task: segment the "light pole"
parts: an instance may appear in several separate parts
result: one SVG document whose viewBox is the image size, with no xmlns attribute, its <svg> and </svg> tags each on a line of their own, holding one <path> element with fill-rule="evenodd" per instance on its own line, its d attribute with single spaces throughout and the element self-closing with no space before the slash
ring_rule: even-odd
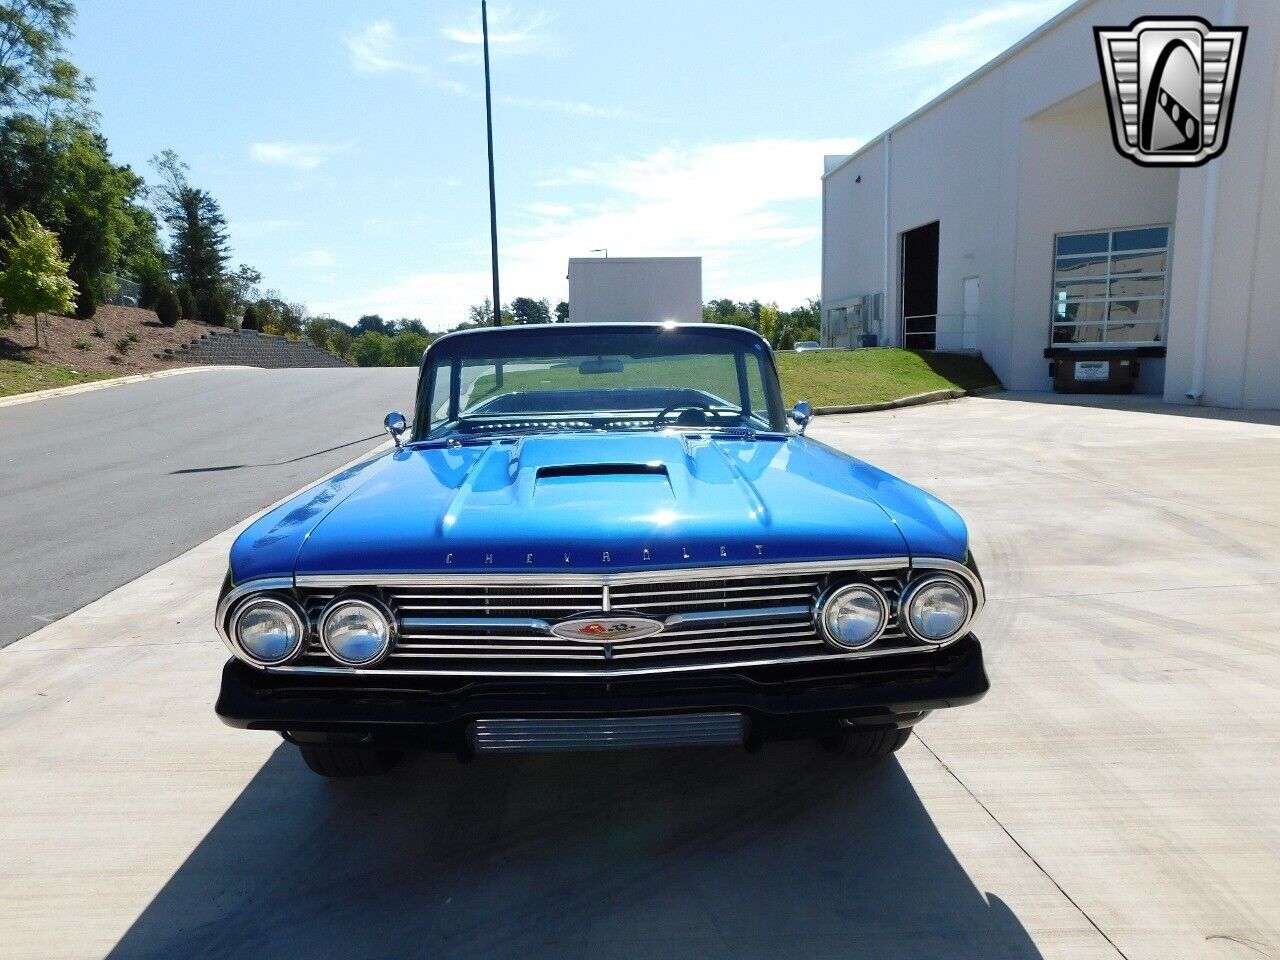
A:
<svg viewBox="0 0 1280 960">
<path fill-rule="evenodd" d="M 487 17 L 487 0 L 482 0 L 482 25 L 488 157 L 488 171 L 491 241 L 492 295 L 493 326 L 501 326 L 501 304 L 499 284 L 499 273 L 494 160 L 489 48 Z"/>
</svg>

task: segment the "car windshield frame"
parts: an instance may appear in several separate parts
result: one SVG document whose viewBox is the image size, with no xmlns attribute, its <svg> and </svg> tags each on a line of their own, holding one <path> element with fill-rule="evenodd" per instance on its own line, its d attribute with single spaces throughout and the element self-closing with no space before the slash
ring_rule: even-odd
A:
<svg viewBox="0 0 1280 960">
<path fill-rule="evenodd" d="M 535 418 L 526 427 L 500 431 L 503 436 L 555 430 L 633 430 L 676 429 L 702 433 L 728 431 L 756 433 L 788 433 L 774 354 L 767 342 L 752 330 L 725 325 L 699 324 L 555 324 L 473 329 L 445 335 L 434 342 L 424 354 L 420 373 L 411 443 L 473 435 L 463 424 L 494 414 L 461 409 L 460 388 L 462 367 L 469 359 L 479 363 L 541 359 L 561 361 L 567 358 L 624 357 L 633 361 L 667 357 L 732 356 L 738 392 L 734 397 L 719 397 L 691 383 L 686 388 L 665 385 L 600 388 L 604 390 L 641 389 L 687 394 L 698 393 L 711 400 L 724 400 L 727 404 L 714 419 L 732 414 L 733 423 L 678 423 L 675 415 L 662 422 L 627 428 L 590 426 L 591 417 L 619 416 L 622 411 L 564 411 L 574 417 L 574 424 L 557 425 L 555 415 L 535 412 L 523 415 Z M 432 405 L 440 375 L 448 377 L 448 410 L 443 419 L 432 420 Z M 749 376 L 758 376 L 757 387 L 763 390 L 765 409 L 753 409 Z M 502 415 L 505 421 L 519 420 L 519 416 Z M 514 396 L 509 392 L 493 399 Z"/>
</svg>

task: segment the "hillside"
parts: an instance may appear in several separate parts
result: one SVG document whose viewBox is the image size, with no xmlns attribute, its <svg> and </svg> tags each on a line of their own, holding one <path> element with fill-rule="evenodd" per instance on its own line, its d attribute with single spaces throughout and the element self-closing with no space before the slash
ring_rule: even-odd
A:
<svg viewBox="0 0 1280 960">
<path fill-rule="evenodd" d="M 40 364 L 63 369 L 64 374 L 45 374 L 62 380 L 49 386 L 86 379 L 99 379 L 101 375 L 123 375 L 143 373 L 180 366 L 180 362 L 158 359 L 153 355 L 167 348 L 175 348 L 213 329 L 195 321 L 180 320 L 174 328 L 163 327 L 153 311 L 112 305 L 99 306 L 95 318 L 84 320 L 61 316 L 42 315 L 40 319 L 41 348 L 35 349 L 33 322 L 30 317 L 18 317 L 16 326 L 0 330 L 0 393 L 15 392 L 6 381 L 14 379 L 23 371 L 19 364 L 30 364 L 27 378 L 36 377 L 36 384 L 25 389 L 40 389 Z M 85 378 L 79 374 L 99 374 Z"/>
</svg>

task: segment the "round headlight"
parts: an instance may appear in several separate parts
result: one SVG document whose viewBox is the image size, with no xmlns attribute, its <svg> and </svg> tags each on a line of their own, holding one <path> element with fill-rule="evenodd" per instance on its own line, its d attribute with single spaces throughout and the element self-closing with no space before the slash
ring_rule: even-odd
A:
<svg viewBox="0 0 1280 960">
<path fill-rule="evenodd" d="M 351 666 L 368 666 L 380 660 L 389 650 L 393 635 L 392 623 L 388 615 L 375 604 L 365 600 L 347 599 L 335 602 L 323 615 L 320 626 L 321 642 L 330 656 L 341 663 Z"/>
<path fill-rule="evenodd" d="M 251 660 L 260 665 L 275 665 L 289 660 L 299 652 L 303 644 L 305 629 L 300 615 L 290 604 L 275 598 L 258 598 L 245 603 L 236 614 L 232 628 L 236 640 L 240 648 Z"/>
<path fill-rule="evenodd" d="M 944 573 L 925 577 L 909 584 L 902 596 L 900 618 L 905 629 L 915 638 L 932 644 L 941 645 L 956 639 L 966 628 L 972 616 L 974 607 L 972 595 L 967 587 L 957 579 Z"/>
<path fill-rule="evenodd" d="M 888 619 L 888 604 L 883 592 L 869 584 L 855 583 L 838 588 L 825 599 L 820 610 L 820 621 L 824 635 L 830 643 L 842 649 L 853 650 L 867 646 L 876 640 L 884 629 Z"/>
</svg>

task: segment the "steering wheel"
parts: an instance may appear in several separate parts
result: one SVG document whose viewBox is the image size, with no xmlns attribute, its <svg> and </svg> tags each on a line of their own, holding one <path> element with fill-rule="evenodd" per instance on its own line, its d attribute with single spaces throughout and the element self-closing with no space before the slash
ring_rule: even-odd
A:
<svg viewBox="0 0 1280 960">
<path fill-rule="evenodd" d="M 697 410 L 705 414 L 702 418 L 704 425 L 706 421 L 705 413 L 710 411 L 711 408 L 705 403 L 700 401 L 693 401 L 691 402 L 680 402 L 670 405 L 662 410 L 654 419 L 652 425 L 655 429 L 660 426 L 663 420 L 670 414 L 678 410 Z"/>
</svg>

